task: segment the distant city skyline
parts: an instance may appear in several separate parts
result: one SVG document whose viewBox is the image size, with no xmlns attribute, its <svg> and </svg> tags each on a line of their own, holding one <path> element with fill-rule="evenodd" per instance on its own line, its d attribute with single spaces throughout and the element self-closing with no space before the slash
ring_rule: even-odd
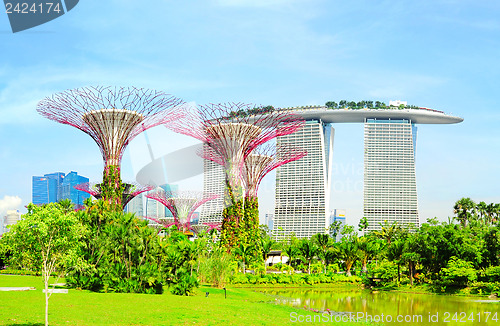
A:
<svg viewBox="0 0 500 326">
<path fill-rule="evenodd" d="M 79 175 L 76 171 L 72 171 L 67 174 L 60 172 L 48 173 L 41 176 L 32 176 L 32 203 L 38 205 L 58 202 L 65 199 L 70 199 L 75 206 L 82 206 L 85 200 L 90 197 L 90 195 L 82 191 L 75 189 L 74 186 L 84 183 L 89 183 L 89 178 Z"/>
<path fill-rule="evenodd" d="M 44 119 L 36 113 L 36 102 L 62 90 L 91 85 L 131 85 L 161 90 L 193 103 L 243 102 L 284 107 L 303 105 L 318 105 L 342 99 L 383 101 L 401 100 L 415 105 L 437 109 L 466 119 L 463 124 L 438 127 L 420 124 L 416 162 L 417 190 L 420 220 L 436 216 L 443 221 L 453 214 L 453 204 L 462 197 L 469 197 L 476 201 L 500 202 L 500 136 L 498 132 L 500 99 L 496 96 L 500 64 L 498 59 L 500 46 L 500 3 L 431 0 L 375 3 L 359 0 L 349 2 L 302 0 L 283 1 L 212 0 L 203 1 L 155 3 L 155 11 L 147 10 L 141 2 L 111 3 L 80 2 L 78 8 L 55 20 L 25 32 L 12 33 L 6 16 L 0 20 L 2 47 L 0 71 L 0 157 L 2 164 L 0 171 L 0 216 L 4 216 L 7 210 L 18 209 L 22 212 L 31 199 L 31 176 L 40 176 L 49 171 L 77 171 L 96 183 L 102 180 L 102 159 L 99 150 L 88 136 L 73 128 Z M 345 208 L 348 224 L 356 225 L 363 214 L 363 125 L 336 125 L 332 172 L 331 208 Z M 140 135 L 129 144 L 122 163 L 122 180 L 133 180 L 140 169 L 151 162 L 146 135 Z M 167 131 L 163 126 L 148 130 L 151 148 L 157 158 L 174 151 L 194 144 L 190 138 Z M 275 173 L 270 173 L 260 186 L 260 205 L 264 212 L 273 210 Z M 202 176 L 197 176 L 178 183 L 181 189 L 202 189 Z"/>
</svg>

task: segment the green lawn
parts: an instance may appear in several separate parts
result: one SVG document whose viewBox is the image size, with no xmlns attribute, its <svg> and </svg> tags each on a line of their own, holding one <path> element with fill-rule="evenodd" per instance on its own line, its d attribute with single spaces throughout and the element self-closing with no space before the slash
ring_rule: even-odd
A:
<svg viewBox="0 0 500 326">
<path fill-rule="evenodd" d="M 274 304 L 274 298 L 263 294 L 254 292 L 248 288 L 228 288 L 226 300 L 223 290 L 203 286 L 197 291 L 196 295 L 188 297 L 174 296 L 167 291 L 161 295 L 98 293 L 70 289 L 68 294 L 53 294 L 49 302 L 49 322 L 53 325 L 231 325 L 285 325 L 308 324 L 312 323 L 291 323 L 290 314 L 316 316 L 320 315 L 301 310 Z M 42 325 L 44 318 L 44 295 L 42 291 L 43 285 L 41 277 L 0 275 L 0 287 L 15 286 L 29 286 L 36 287 L 36 291 L 14 292 L 0 292 L 0 325 Z M 205 292 L 210 292 L 209 296 L 205 298 Z M 336 325 L 328 321 L 328 325 Z M 349 325 L 347 322 L 340 325 Z"/>
</svg>

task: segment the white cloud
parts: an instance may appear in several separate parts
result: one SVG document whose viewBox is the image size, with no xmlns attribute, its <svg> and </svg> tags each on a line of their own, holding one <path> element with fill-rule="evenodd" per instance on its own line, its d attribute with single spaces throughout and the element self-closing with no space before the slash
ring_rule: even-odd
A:
<svg viewBox="0 0 500 326">
<path fill-rule="evenodd" d="M 0 217 L 3 217 L 4 213 L 5 213 L 9 210 L 13 210 L 20 209 L 22 202 L 21 198 L 17 196 L 10 196 L 6 195 L 1 199 L 0 200 Z"/>
</svg>

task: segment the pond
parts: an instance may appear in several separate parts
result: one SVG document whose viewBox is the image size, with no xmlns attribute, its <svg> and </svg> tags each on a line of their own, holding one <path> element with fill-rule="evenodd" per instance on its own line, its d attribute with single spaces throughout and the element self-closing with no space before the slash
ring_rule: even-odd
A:
<svg viewBox="0 0 500 326">
<path fill-rule="evenodd" d="M 277 303 L 328 313 L 323 316 L 323 321 L 371 321 L 388 325 L 500 325 L 500 300 L 483 297 L 461 297 L 457 296 L 390 292 L 365 290 L 356 288 L 294 289 L 286 288 L 258 290 L 274 296 Z M 297 315 L 291 316 L 292 321 L 301 322 L 304 317 Z"/>
</svg>

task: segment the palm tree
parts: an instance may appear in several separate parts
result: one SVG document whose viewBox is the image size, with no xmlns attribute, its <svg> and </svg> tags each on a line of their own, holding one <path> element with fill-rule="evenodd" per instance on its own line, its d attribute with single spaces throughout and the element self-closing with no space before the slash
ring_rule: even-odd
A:
<svg viewBox="0 0 500 326">
<path fill-rule="evenodd" d="M 324 271 L 326 274 L 326 257 L 328 253 L 328 251 L 330 247 L 331 241 L 330 243 L 330 238 L 327 234 L 323 234 L 319 233 L 314 236 L 314 240 L 318 246 L 319 247 L 318 254 L 319 255 L 324 266 Z"/>
<path fill-rule="evenodd" d="M 345 262 L 346 268 L 346 276 L 352 276 L 351 271 L 352 266 L 359 258 L 359 238 L 356 236 L 352 236 L 350 237 L 343 237 L 341 242 L 339 243 L 338 248 L 339 258 Z"/>
<path fill-rule="evenodd" d="M 253 257 L 254 249 L 255 248 L 251 245 L 246 245 L 242 243 L 240 243 L 238 247 L 233 248 L 234 253 L 238 258 L 241 263 L 242 261 L 243 269 L 243 274 L 247 273 L 246 272 L 246 265 L 251 257 Z"/>
<path fill-rule="evenodd" d="M 64 213 L 66 214 L 74 210 L 74 205 L 71 200 L 71 199 L 66 198 L 59 201 L 58 203 L 61 207 Z"/>
<path fill-rule="evenodd" d="M 498 215 L 500 211 L 500 204 L 491 203 L 489 204 L 488 204 L 486 208 L 485 213 L 487 217 L 486 219 L 488 224 L 492 224 L 492 223 L 496 222 Z"/>
<path fill-rule="evenodd" d="M 403 253 L 401 256 L 401 260 L 408 263 L 409 275 L 410 281 L 410 285 L 413 285 L 413 277 L 415 273 L 416 264 L 420 259 L 420 255 L 418 252 L 419 245 L 417 235 L 411 233 L 406 239 L 404 244 Z"/>
<path fill-rule="evenodd" d="M 381 227 L 381 230 L 373 232 L 375 236 L 379 237 L 378 238 L 386 240 L 388 245 L 401 234 L 403 230 L 402 229 L 398 222 L 394 221 L 393 221 L 390 225 L 386 219 L 383 223 L 379 223 Z"/>
<path fill-rule="evenodd" d="M 483 200 L 476 205 L 476 210 L 479 215 L 480 219 L 483 223 L 486 223 L 487 210 L 488 206 Z"/>
<path fill-rule="evenodd" d="M 471 219 L 472 219 L 472 215 L 474 212 L 476 205 L 474 201 L 473 201 L 469 198 L 462 198 L 456 202 L 454 206 L 454 213 L 457 215 L 456 218 L 461 224 L 464 228 Z"/>
<path fill-rule="evenodd" d="M 398 284 L 400 281 L 400 274 L 401 276 L 400 268 L 402 261 L 402 256 L 404 252 L 405 242 L 403 239 L 398 239 L 390 244 L 388 247 L 387 256 L 390 261 L 394 261 L 397 264 L 398 268 Z"/>
<path fill-rule="evenodd" d="M 273 246 L 276 244 L 276 241 L 268 237 L 269 238 L 261 238 L 261 246 L 260 246 L 263 259 L 264 259 L 264 265 L 267 260 L 268 256 L 268 255 Z"/>
<path fill-rule="evenodd" d="M 292 242 L 288 243 L 290 244 L 285 244 L 283 247 L 283 251 L 288 257 L 288 265 L 291 266 L 292 260 L 299 254 L 298 247 Z"/>
<path fill-rule="evenodd" d="M 302 239 L 302 240 L 299 244 L 298 248 L 301 255 L 301 258 L 308 263 L 308 274 L 310 274 L 311 260 L 316 256 L 318 252 L 318 248 L 316 244 L 312 241 L 308 239 Z"/>
<path fill-rule="evenodd" d="M 364 236 L 364 237 L 359 238 L 359 251 L 362 267 L 362 273 L 367 273 L 367 265 L 368 261 L 374 258 L 381 250 L 382 246 L 378 238 Z"/>
</svg>

